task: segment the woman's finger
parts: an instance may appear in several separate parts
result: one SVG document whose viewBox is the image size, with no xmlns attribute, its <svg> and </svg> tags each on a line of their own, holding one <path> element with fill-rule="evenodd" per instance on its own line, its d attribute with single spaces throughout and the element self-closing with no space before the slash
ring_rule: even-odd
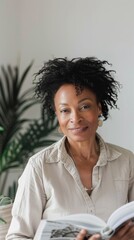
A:
<svg viewBox="0 0 134 240">
<path fill-rule="evenodd" d="M 77 236 L 76 240 L 99 240 L 100 239 L 100 235 L 98 234 L 96 234 L 90 237 L 87 237 L 87 231 L 84 229 L 83 228 Z"/>
<path fill-rule="evenodd" d="M 98 234 L 96 234 L 91 237 L 87 239 L 89 240 L 97 240 L 101 239 L 100 235 Z"/>
<path fill-rule="evenodd" d="M 86 238 L 87 231 L 84 229 L 82 229 L 78 235 L 77 234 L 76 240 L 84 240 L 85 236 Z"/>
</svg>

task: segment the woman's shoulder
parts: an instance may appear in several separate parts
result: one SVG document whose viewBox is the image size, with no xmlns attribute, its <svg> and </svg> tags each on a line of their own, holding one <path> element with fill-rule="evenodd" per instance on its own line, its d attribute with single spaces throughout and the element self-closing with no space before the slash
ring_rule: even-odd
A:
<svg viewBox="0 0 134 240">
<path fill-rule="evenodd" d="M 33 164 L 39 164 L 53 162 L 58 162 L 59 160 L 59 158 L 58 157 L 60 152 L 64 150 L 63 149 L 65 138 L 62 138 L 60 139 L 54 143 L 49 146 L 46 147 L 41 150 L 32 156 L 30 157 L 29 161 Z"/>
<path fill-rule="evenodd" d="M 102 151 L 107 153 L 106 154 L 111 156 L 112 155 L 117 156 L 115 155 L 119 156 L 123 154 L 123 155 L 127 155 L 127 156 L 129 155 L 133 157 L 134 159 L 134 153 L 130 150 L 126 148 L 119 145 L 116 145 L 116 144 L 105 141 L 98 133 L 97 136 L 98 140 L 99 138 L 99 142 L 101 150 L 104 150 Z"/>
<path fill-rule="evenodd" d="M 109 147 L 110 148 L 114 149 L 120 152 L 128 153 L 132 154 L 134 153 L 130 150 L 126 148 L 119 145 L 118 145 L 111 143 L 108 142 L 107 144 Z"/>
<path fill-rule="evenodd" d="M 124 156 L 133 158 L 134 161 L 134 153 L 130 150 L 121 146 L 113 144 L 114 143 L 106 143 L 106 144 L 109 149 L 109 150 L 113 152 L 114 151 L 118 152 L 122 155 Z"/>
<path fill-rule="evenodd" d="M 132 160 L 134 163 L 134 153 L 130 150 L 121 146 L 111 143 L 107 142 L 106 143 L 100 135 L 98 135 L 100 145 L 101 153 L 102 157 L 104 158 L 104 157 L 109 161 L 120 159 L 121 161 L 124 160 Z"/>
</svg>

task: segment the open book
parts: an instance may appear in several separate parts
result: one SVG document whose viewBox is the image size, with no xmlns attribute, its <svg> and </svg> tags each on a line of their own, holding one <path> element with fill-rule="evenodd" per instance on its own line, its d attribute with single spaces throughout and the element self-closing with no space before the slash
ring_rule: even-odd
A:
<svg viewBox="0 0 134 240">
<path fill-rule="evenodd" d="M 128 220 L 134 220 L 134 201 L 131 202 L 126 204 L 122 206 L 113 212 L 109 218 L 107 222 L 107 223 L 98 217 L 94 215 L 88 214 L 75 214 L 56 219 L 57 220 L 41 220 L 40 224 L 35 235 L 34 240 L 75 240 L 75 238 L 81 229 L 87 229 L 88 233 L 88 235 L 92 235 L 95 233 L 100 233 L 102 239 L 108 239 Z"/>
</svg>

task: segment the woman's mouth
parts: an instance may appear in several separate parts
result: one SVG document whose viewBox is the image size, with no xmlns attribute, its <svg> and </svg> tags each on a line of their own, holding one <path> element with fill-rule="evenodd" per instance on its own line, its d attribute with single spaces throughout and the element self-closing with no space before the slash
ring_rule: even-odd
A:
<svg viewBox="0 0 134 240">
<path fill-rule="evenodd" d="M 81 127 L 73 128 L 69 128 L 69 132 L 70 131 L 74 134 L 78 134 L 86 131 L 88 127 L 87 126 L 85 127 Z"/>
</svg>

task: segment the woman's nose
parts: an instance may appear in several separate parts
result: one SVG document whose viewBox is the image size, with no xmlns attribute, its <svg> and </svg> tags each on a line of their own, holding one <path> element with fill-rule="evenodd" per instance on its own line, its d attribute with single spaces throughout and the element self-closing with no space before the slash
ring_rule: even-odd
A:
<svg viewBox="0 0 134 240">
<path fill-rule="evenodd" d="M 71 113 L 70 120 L 72 123 L 77 123 L 81 121 L 82 119 L 81 115 L 79 115 L 81 114 L 76 111 L 75 111 Z"/>
</svg>

